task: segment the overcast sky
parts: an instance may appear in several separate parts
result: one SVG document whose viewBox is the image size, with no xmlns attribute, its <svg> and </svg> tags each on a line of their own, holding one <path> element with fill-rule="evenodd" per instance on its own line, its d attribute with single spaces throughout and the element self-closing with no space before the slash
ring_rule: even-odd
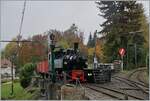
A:
<svg viewBox="0 0 150 101">
<path fill-rule="evenodd" d="M 100 30 L 102 29 L 98 26 L 105 20 L 102 17 L 98 16 L 99 10 L 98 10 L 94 1 L 27 1 L 26 3 L 26 7 L 23 24 L 22 31 L 23 38 L 27 38 L 27 37 L 42 33 L 49 29 L 56 29 L 62 31 L 66 30 L 67 29 L 74 23 L 78 26 L 79 29 L 85 33 L 85 43 L 87 42 L 88 36 L 91 31 L 92 33 L 96 30 Z M 19 31 L 20 22 L 22 13 L 23 5 L 24 1 L 1 1 L 1 40 L 10 40 L 15 37 L 16 37 Z M 143 3 L 145 11 L 147 11 L 145 13 L 148 17 L 149 11 L 149 1 L 138 1 Z M 0 48 L 4 48 L 6 44 L 2 43 Z"/>
</svg>

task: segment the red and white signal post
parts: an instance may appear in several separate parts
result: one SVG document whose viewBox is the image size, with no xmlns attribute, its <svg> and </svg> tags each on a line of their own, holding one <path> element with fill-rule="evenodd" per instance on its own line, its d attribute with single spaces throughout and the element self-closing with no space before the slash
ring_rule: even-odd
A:
<svg viewBox="0 0 150 101">
<path fill-rule="evenodd" d="M 125 49 L 124 48 L 120 48 L 119 51 L 120 57 L 121 55 L 122 62 L 121 67 L 123 71 L 123 57 L 125 53 Z"/>
</svg>

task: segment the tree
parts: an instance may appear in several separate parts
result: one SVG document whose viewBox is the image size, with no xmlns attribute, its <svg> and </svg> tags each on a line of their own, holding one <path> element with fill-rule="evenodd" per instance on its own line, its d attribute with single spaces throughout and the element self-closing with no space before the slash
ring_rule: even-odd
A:
<svg viewBox="0 0 150 101">
<path fill-rule="evenodd" d="M 97 37 L 96 48 L 96 57 L 97 57 L 99 62 L 104 62 L 103 58 L 104 58 L 103 45 L 104 44 L 100 42 L 102 41 L 98 38 Z"/>
<path fill-rule="evenodd" d="M 67 31 L 73 34 L 74 34 L 78 31 L 78 27 L 73 23 Z"/>
<path fill-rule="evenodd" d="M 90 49 L 88 50 L 89 56 L 90 58 L 89 58 L 90 59 L 89 62 L 92 62 L 93 61 L 94 51 L 95 51 L 94 47 L 95 48 L 95 42 L 96 42 L 96 56 L 99 62 L 102 62 L 103 61 L 103 57 L 105 57 L 103 56 L 103 42 L 102 42 L 103 40 L 97 37 L 97 32 L 94 33 L 94 36 L 92 37 L 91 32 L 89 36 L 89 39 L 87 44 L 87 47 Z M 91 52 L 93 55 L 91 55 Z M 94 50 L 93 50 L 94 49 Z M 91 58 L 92 57 L 92 58 Z"/>
<path fill-rule="evenodd" d="M 88 63 L 93 63 L 94 52 L 94 48 L 88 48 Z"/>
<path fill-rule="evenodd" d="M 3 49 L 1 52 L 1 58 L 5 58 L 5 53 Z"/>
<path fill-rule="evenodd" d="M 15 56 L 14 61 L 14 65 L 18 66 L 16 65 L 19 65 L 17 63 L 18 59 L 17 55 L 18 51 L 17 47 L 17 43 L 13 42 L 9 42 L 6 46 L 4 50 L 3 51 L 3 57 L 7 58 L 8 59 L 9 59 L 13 56 Z M 12 38 L 12 41 L 16 41 L 15 37 L 13 40 Z M 16 71 L 18 71 L 18 67 L 16 67 Z"/>
<path fill-rule="evenodd" d="M 91 33 L 90 33 L 87 45 L 87 47 L 92 48 L 90 47 L 94 47 L 94 43 Z"/>
<path fill-rule="evenodd" d="M 100 45 L 99 41 L 97 41 L 96 48 L 96 56 L 98 60 L 98 62 L 102 62 L 103 54 L 103 50 L 101 44 Z M 88 48 L 88 61 L 89 63 L 93 63 L 94 54 L 95 52 L 95 48 L 94 47 L 92 48 Z"/>
<path fill-rule="evenodd" d="M 147 17 L 144 15 L 142 15 L 141 22 L 141 28 L 140 28 L 143 32 L 145 41 L 144 46 L 144 48 L 148 54 L 149 44 L 149 26 Z"/>
<path fill-rule="evenodd" d="M 37 62 L 47 59 L 48 50 L 47 35 L 38 34 L 40 35 L 36 35 L 32 37 L 33 42 L 31 43 L 33 44 L 29 44 L 31 45 L 31 50 L 30 51 L 32 54 L 32 60 L 31 58 L 32 62 L 36 63 L 34 62 Z M 33 41 L 38 41 L 36 42 Z"/>
<path fill-rule="evenodd" d="M 17 43 L 13 42 L 11 42 L 7 44 L 4 50 L 4 54 L 6 58 L 8 58 L 14 54 L 16 54 L 17 50 Z M 16 41 L 16 39 L 11 40 L 14 41 Z"/>
<path fill-rule="evenodd" d="M 58 45 L 63 48 L 65 49 L 70 47 L 69 46 L 69 45 L 67 41 L 63 39 L 62 39 L 58 41 Z"/>
<path fill-rule="evenodd" d="M 25 66 L 23 65 L 25 64 L 32 61 L 31 58 L 32 60 L 32 51 L 31 53 L 32 48 L 30 44 L 32 43 L 21 43 L 20 49 L 19 52 L 19 62 L 20 66 L 19 64 L 21 70 L 21 67 Z M 24 39 L 24 41 L 25 41 L 25 40 Z"/>
<path fill-rule="evenodd" d="M 69 47 L 73 47 L 74 43 L 75 42 L 79 42 L 80 38 L 79 40 L 78 31 L 78 27 L 74 24 L 72 24 L 70 28 L 65 31 L 64 30 L 63 37 L 66 41 L 67 39 L 67 41 L 69 45 Z"/>
<path fill-rule="evenodd" d="M 20 53 L 19 54 L 19 58 L 18 58 L 16 54 L 16 65 L 18 62 L 19 66 L 16 68 L 20 69 L 26 64 L 30 62 L 35 63 L 39 62 L 40 61 L 46 60 L 48 56 L 48 52 L 50 52 L 50 50 L 48 50 L 48 40 L 47 42 L 48 37 L 47 33 L 43 33 L 41 34 L 35 35 L 31 37 L 26 39 L 22 39 L 22 41 L 33 41 L 31 42 L 20 42 L 20 47 L 18 52 L 17 47 L 17 43 L 13 42 L 12 43 L 8 43 L 4 51 L 4 55 L 8 57 L 10 57 L 16 52 Z M 60 46 L 65 49 L 68 48 L 73 48 L 74 44 L 74 42 L 78 42 L 79 44 L 79 48 L 81 53 L 85 56 L 87 56 L 88 52 L 86 45 L 84 45 L 84 33 L 78 30 L 78 27 L 74 24 L 72 24 L 66 31 L 62 32 L 58 30 L 54 29 L 50 30 L 55 36 L 56 46 Z M 17 58 L 20 59 L 17 62 Z M 18 68 L 19 67 L 21 68 Z"/>
<path fill-rule="evenodd" d="M 26 63 L 22 69 L 21 68 L 20 77 L 20 83 L 23 88 L 25 88 L 29 86 L 33 75 L 34 75 L 34 72 L 36 65 L 31 63 L 27 63 L 27 65 Z"/>
<path fill-rule="evenodd" d="M 101 11 L 100 16 L 104 17 L 106 20 L 105 22 L 100 25 L 104 28 L 99 32 L 106 35 L 106 42 L 104 46 L 104 54 L 106 58 L 106 62 L 111 62 L 116 59 L 120 59 L 120 57 L 118 54 L 118 49 L 121 47 L 127 49 L 127 45 L 131 43 L 135 43 L 135 39 L 138 40 L 139 40 L 141 46 L 144 44 L 143 36 L 142 32 L 141 34 L 136 34 L 134 35 L 139 37 L 133 38 L 133 36 L 126 33 L 138 31 L 142 27 L 141 21 L 143 14 L 144 16 L 142 4 L 138 3 L 135 1 L 98 1 L 100 2 L 96 2 L 99 9 Z M 124 60 L 126 64 L 127 61 L 127 54 L 126 53 Z"/>
<path fill-rule="evenodd" d="M 26 63 L 31 62 L 35 63 L 43 60 L 47 59 L 48 48 L 47 41 L 47 35 L 43 34 L 38 34 L 40 35 L 34 35 L 33 37 L 26 39 L 22 39 L 22 41 L 34 41 L 32 42 L 20 42 L 20 46 L 18 51 L 17 43 L 15 42 L 11 42 L 7 44 L 4 51 L 4 55 L 6 58 L 10 58 L 13 55 L 15 55 L 15 59 L 14 62 L 16 66 L 17 64 L 17 68 L 16 68 L 17 70 L 22 68 Z M 16 39 L 13 39 L 13 41 L 16 41 Z M 18 57 L 19 55 L 19 59 Z"/>
</svg>

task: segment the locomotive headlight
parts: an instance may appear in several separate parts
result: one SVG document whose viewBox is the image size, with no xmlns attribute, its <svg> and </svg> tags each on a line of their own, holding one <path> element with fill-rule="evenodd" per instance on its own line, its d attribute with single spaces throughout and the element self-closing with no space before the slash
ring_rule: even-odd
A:
<svg viewBox="0 0 150 101">
<path fill-rule="evenodd" d="M 88 73 L 88 76 L 92 76 L 92 73 Z"/>
</svg>

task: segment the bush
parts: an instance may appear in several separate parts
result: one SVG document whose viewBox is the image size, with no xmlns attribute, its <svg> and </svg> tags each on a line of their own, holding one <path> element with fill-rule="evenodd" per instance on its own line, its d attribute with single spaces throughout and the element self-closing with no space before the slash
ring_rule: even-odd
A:
<svg viewBox="0 0 150 101">
<path fill-rule="evenodd" d="M 34 74 L 34 70 L 36 66 L 35 64 L 29 63 L 27 64 L 25 64 L 20 73 L 20 83 L 23 88 L 25 88 L 29 86 L 33 75 Z"/>
<path fill-rule="evenodd" d="M 16 83 L 20 81 L 19 79 L 14 79 L 13 82 Z"/>
<path fill-rule="evenodd" d="M 22 78 L 20 81 L 21 86 L 24 88 L 28 87 L 30 85 L 31 79 L 32 78 L 29 78 L 25 77 L 27 78 Z"/>
</svg>

